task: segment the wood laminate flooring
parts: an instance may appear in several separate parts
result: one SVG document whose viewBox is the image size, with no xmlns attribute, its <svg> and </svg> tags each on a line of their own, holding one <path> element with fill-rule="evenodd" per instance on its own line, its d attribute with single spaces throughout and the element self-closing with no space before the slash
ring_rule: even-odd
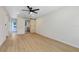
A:
<svg viewBox="0 0 79 59">
<path fill-rule="evenodd" d="M 79 51 L 79 49 L 68 45 L 54 40 L 52 39 L 47 38 L 43 36 L 36 34 L 27 33 L 27 34 L 22 35 L 18 35 L 14 37 L 9 37 L 0 48 L 0 51 L 3 52 L 74 52 Z"/>
</svg>

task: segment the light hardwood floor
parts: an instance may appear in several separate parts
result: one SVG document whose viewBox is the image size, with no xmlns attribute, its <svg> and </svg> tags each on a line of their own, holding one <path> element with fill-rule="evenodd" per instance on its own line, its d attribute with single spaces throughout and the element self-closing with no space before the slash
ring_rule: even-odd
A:
<svg viewBox="0 0 79 59">
<path fill-rule="evenodd" d="M 0 48 L 0 51 L 7 52 L 26 52 L 24 51 L 31 52 L 52 52 L 50 51 L 55 52 L 64 52 L 62 51 L 67 52 L 74 52 L 79 51 L 79 49 L 77 48 L 72 47 L 66 44 L 53 40 L 37 34 L 33 34 L 29 33 L 24 35 L 19 35 L 13 38 L 11 37 L 8 38 L 5 42 Z"/>
</svg>

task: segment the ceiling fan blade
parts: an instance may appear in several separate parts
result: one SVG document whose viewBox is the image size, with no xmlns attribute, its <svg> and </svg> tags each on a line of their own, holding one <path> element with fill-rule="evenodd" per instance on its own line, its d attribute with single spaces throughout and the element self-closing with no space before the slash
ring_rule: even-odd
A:
<svg viewBox="0 0 79 59">
<path fill-rule="evenodd" d="M 37 11 L 41 9 L 35 9 L 32 11 Z"/>
<path fill-rule="evenodd" d="M 24 11 L 30 11 L 28 10 L 21 10 Z"/>
<path fill-rule="evenodd" d="M 27 7 L 28 9 L 32 9 L 32 7 L 28 6 Z"/>
<path fill-rule="evenodd" d="M 30 7 L 28 6 L 26 7 L 30 9 Z"/>
</svg>

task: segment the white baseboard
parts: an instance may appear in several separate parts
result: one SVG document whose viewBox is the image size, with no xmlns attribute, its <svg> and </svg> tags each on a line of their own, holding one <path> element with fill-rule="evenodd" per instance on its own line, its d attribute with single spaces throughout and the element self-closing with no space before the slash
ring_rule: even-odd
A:
<svg viewBox="0 0 79 59">
<path fill-rule="evenodd" d="M 71 43 L 60 40 L 60 38 L 55 37 L 57 38 L 53 37 L 54 38 L 47 36 L 49 35 L 45 35 L 41 33 L 37 32 L 36 33 L 49 38 L 55 40 L 66 44 L 76 48 L 79 48 L 79 46 L 74 44 L 71 44 Z"/>
<path fill-rule="evenodd" d="M 2 45 L 6 40 L 6 38 L 1 41 L 0 42 L 0 46 L 2 46 Z"/>
</svg>

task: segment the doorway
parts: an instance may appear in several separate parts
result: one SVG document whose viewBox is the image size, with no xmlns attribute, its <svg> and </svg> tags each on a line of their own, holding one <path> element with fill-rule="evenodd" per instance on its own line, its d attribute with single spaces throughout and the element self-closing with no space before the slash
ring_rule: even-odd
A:
<svg viewBox="0 0 79 59">
<path fill-rule="evenodd" d="M 30 20 L 25 20 L 25 33 L 30 32 Z"/>
<path fill-rule="evenodd" d="M 16 19 L 12 19 L 11 22 L 11 31 L 13 32 L 17 32 L 17 20 Z"/>
<path fill-rule="evenodd" d="M 36 20 L 35 19 L 31 19 L 29 20 L 25 20 L 25 33 L 31 32 L 29 33 L 35 33 L 36 29 Z"/>
</svg>

